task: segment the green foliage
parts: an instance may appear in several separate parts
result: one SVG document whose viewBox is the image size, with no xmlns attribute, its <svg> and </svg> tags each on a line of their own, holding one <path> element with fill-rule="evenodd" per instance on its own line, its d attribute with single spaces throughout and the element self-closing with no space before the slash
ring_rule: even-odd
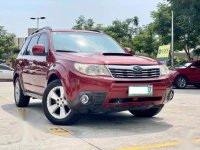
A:
<svg viewBox="0 0 200 150">
<path fill-rule="evenodd" d="M 167 0 L 169 1 L 171 5 L 169 8 L 169 9 L 174 11 L 175 32 L 175 38 L 176 48 L 180 50 L 182 50 L 184 49 L 188 57 L 188 61 L 189 60 L 191 59 L 190 52 L 193 49 L 197 49 L 195 48 L 199 45 L 200 29 L 200 15 L 199 17 L 200 11 L 200 1 L 198 0 L 183 0 L 179 1 L 175 0 Z"/>
<path fill-rule="evenodd" d="M 157 37 L 156 36 L 155 32 L 153 30 L 153 24 L 149 24 L 149 25 L 144 27 L 144 28 L 140 30 L 139 34 L 134 37 L 133 39 L 133 43 L 134 49 L 135 50 L 142 53 L 146 53 L 151 57 L 156 57 L 154 56 L 158 53 L 157 52 L 159 46 L 159 42 Z"/>
<path fill-rule="evenodd" d="M 15 46 L 14 41 L 15 35 L 13 34 L 7 33 L 7 31 L 2 28 L 4 27 L 0 26 L 0 58 L 4 57 L 2 56 L 4 55 L 8 55 L 6 56 L 13 54 L 16 50 L 17 52 L 17 48 Z"/>
<path fill-rule="evenodd" d="M 159 3 L 157 6 L 157 11 L 153 11 L 151 15 L 153 18 L 154 22 L 152 23 L 153 25 L 153 29 L 158 36 L 159 36 L 159 40 L 161 45 L 166 45 L 170 43 L 171 41 L 171 10 L 169 9 L 169 5 L 165 3 Z"/>
<path fill-rule="evenodd" d="M 139 27 L 139 18 L 136 16 L 132 18 L 129 18 L 123 21 L 118 20 L 114 20 L 110 26 L 105 27 L 101 24 L 95 25 L 92 19 L 85 19 L 85 17 L 81 16 L 76 20 L 76 25 L 73 27 L 76 29 L 94 29 L 101 30 L 111 36 L 121 44 L 122 46 L 131 48 L 138 52 L 145 53 L 152 57 L 155 57 L 159 46 L 162 45 L 166 45 L 171 43 L 171 13 L 173 9 L 174 13 L 174 39 L 175 51 L 184 50 L 189 60 L 191 60 L 191 50 L 194 50 L 194 54 L 197 56 L 200 56 L 200 51 L 198 47 L 200 44 L 200 0 L 180 0 L 182 1 L 174 0 L 165 0 L 165 2 L 157 4 L 157 10 L 153 11 L 151 15 L 153 19 L 153 22 L 143 27 Z"/>
<path fill-rule="evenodd" d="M 198 49 L 193 50 L 193 54 L 198 57 L 196 58 L 198 59 L 200 55 L 200 48 L 196 48 Z"/>
<path fill-rule="evenodd" d="M 80 16 L 76 21 L 76 25 L 72 27 L 74 28 L 72 29 L 85 30 L 92 30 L 93 28 L 94 23 L 93 19 L 88 19 L 86 20 L 84 16 Z"/>
<path fill-rule="evenodd" d="M 174 59 L 174 64 L 175 66 L 180 64 L 184 62 L 187 62 L 187 58 L 184 58 L 179 56 L 175 56 Z"/>
</svg>

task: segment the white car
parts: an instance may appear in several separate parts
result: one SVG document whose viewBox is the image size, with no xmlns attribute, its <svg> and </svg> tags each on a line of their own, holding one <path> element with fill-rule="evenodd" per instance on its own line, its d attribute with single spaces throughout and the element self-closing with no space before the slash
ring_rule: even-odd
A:
<svg viewBox="0 0 200 150">
<path fill-rule="evenodd" d="M 13 78 L 13 72 L 14 70 L 8 66 L 1 64 L 0 65 L 0 80 L 12 80 Z"/>
</svg>

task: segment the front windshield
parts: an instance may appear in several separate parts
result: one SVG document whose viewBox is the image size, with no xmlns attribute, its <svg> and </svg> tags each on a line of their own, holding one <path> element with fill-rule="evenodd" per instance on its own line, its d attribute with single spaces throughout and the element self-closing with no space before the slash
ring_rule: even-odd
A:
<svg viewBox="0 0 200 150">
<path fill-rule="evenodd" d="M 193 63 L 182 63 L 176 67 L 182 67 L 186 68 L 192 64 Z"/>
<path fill-rule="evenodd" d="M 102 34 L 91 33 L 81 32 L 52 32 L 52 36 L 54 48 L 55 51 L 68 52 L 88 53 L 125 53 L 125 51 L 110 37 L 106 35 Z"/>
</svg>

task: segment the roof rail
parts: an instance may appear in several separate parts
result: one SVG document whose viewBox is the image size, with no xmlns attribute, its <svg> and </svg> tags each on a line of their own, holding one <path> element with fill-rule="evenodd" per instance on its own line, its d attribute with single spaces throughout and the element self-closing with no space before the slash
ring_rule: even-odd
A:
<svg viewBox="0 0 200 150">
<path fill-rule="evenodd" d="M 52 30 L 52 28 L 47 26 L 42 28 L 41 28 L 33 32 L 32 34 L 38 33 L 39 31 L 46 30 Z"/>
<path fill-rule="evenodd" d="M 104 32 L 99 30 L 93 29 L 88 31 L 91 31 L 101 33 L 102 33 Z"/>
</svg>

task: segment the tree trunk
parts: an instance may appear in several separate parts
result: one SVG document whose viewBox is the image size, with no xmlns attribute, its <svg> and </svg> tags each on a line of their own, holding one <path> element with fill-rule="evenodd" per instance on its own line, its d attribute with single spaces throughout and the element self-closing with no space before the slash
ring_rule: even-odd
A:
<svg viewBox="0 0 200 150">
<path fill-rule="evenodd" d="M 186 45 L 185 49 L 184 49 L 188 59 L 188 61 L 191 61 L 190 50 L 187 45 Z"/>
</svg>

